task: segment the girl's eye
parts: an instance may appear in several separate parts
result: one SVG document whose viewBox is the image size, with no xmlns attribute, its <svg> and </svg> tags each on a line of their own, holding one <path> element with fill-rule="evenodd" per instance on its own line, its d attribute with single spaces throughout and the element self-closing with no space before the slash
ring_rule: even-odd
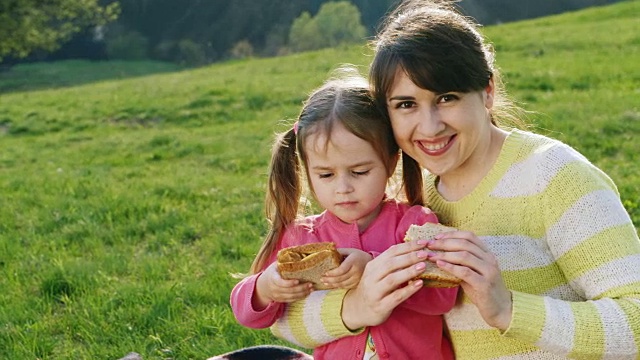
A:
<svg viewBox="0 0 640 360">
<path fill-rule="evenodd" d="M 371 171 L 369 170 L 365 170 L 367 171 L 353 171 L 353 174 L 357 176 L 366 175 Z"/>
<path fill-rule="evenodd" d="M 459 99 L 459 97 L 454 94 L 444 94 L 440 96 L 439 95 L 437 103 L 446 103 Z"/>
<path fill-rule="evenodd" d="M 319 176 L 319 178 L 323 179 L 331 177 L 334 174 L 330 173 L 321 173 L 317 175 Z"/>
</svg>

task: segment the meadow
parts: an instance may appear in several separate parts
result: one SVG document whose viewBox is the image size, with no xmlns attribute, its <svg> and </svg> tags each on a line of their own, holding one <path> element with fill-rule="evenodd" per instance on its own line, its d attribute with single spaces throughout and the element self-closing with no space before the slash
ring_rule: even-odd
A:
<svg viewBox="0 0 640 360">
<path fill-rule="evenodd" d="M 267 343 L 284 344 L 265 330 L 247 330 L 236 323 L 229 306 L 229 293 L 236 281 L 229 273 L 246 272 L 267 228 L 262 205 L 273 133 L 290 127 L 308 93 L 342 63 L 356 64 L 366 73 L 371 51 L 364 44 L 274 58 L 233 61 L 190 70 L 147 64 L 142 72 L 139 64 L 63 63 L 22 65 L 0 75 L 0 359 L 117 359 L 134 350 L 147 359 L 201 359 L 244 346 Z M 637 30 L 640 1 L 631 1 L 544 18 L 483 28 L 483 32 L 494 44 L 509 93 L 528 111 L 531 129 L 571 144 L 612 177 L 637 228 L 640 224 L 640 169 L 638 141 L 640 133 L 640 34 Z"/>
</svg>

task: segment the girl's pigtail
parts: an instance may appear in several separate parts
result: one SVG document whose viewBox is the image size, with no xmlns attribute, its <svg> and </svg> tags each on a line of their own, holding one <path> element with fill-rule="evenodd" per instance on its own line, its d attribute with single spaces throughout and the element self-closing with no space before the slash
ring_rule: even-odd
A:
<svg viewBox="0 0 640 360">
<path fill-rule="evenodd" d="M 410 205 L 420 205 L 424 206 L 423 183 L 422 171 L 417 161 L 416 161 L 404 152 L 402 152 L 402 169 L 403 186 L 407 200 Z"/>
<path fill-rule="evenodd" d="M 301 194 L 300 167 L 296 149 L 296 135 L 293 128 L 286 132 L 278 135 L 273 147 L 269 172 L 268 187 L 265 202 L 265 212 L 270 225 L 269 231 L 258 253 L 251 266 L 250 272 L 254 274 L 260 272 L 277 246 L 278 240 L 286 226 L 294 222 L 298 214 L 299 203 Z"/>
</svg>

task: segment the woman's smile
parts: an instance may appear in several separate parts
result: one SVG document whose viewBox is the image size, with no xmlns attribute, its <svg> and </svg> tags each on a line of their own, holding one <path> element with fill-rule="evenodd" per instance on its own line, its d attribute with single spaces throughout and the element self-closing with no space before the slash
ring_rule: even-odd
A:
<svg viewBox="0 0 640 360">
<path fill-rule="evenodd" d="M 438 156 L 443 154 L 451 147 L 454 142 L 456 135 L 451 136 L 430 141 L 428 140 L 420 140 L 416 141 L 417 146 L 424 152 L 428 155 L 433 156 Z"/>
</svg>

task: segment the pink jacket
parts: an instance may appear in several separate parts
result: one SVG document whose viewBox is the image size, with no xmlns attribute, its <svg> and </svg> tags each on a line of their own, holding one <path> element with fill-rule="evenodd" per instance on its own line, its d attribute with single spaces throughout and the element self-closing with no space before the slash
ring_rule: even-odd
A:
<svg viewBox="0 0 640 360">
<path fill-rule="evenodd" d="M 442 315 L 454 306 L 458 288 L 446 289 L 424 288 L 395 309 L 390 316 L 383 324 L 369 328 L 379 357 L 383 359 L 453 359 L 453 352 L 449 340 L 444 336 Z M 376 256 L 392 245 L 403 242 L 405 234 L 411 224 L 421 225 L 427 222 L 437 222 L 437 217 L 429 209 L 419 206 L 411 206 L 395 201 L 386 201 L 379 215 L 361 235 L 356 224 L 345 224 L 329 212 L 311 216 L 288 228 L 281 237 L 277 250 L 285 247 L 320 241 L 332 241 L 340 248 L 357 248 Z M 254 311 L 251 301 L 257 280 L 261 272 L 241 280 L 233 289 L 231 295 L 231 306 L 237 319 L 242 325 L 253 328 L 266 328 L 271 326 L 282 314 L 286 304 L 274 302 L 261 311 Z M 314 359 L 363 359 L 368 330 L 356 335 L 340 339 L 314 349 Z M 269 264 L 275 260 L 275 252 L 271 256 Z"/>
</svg>

